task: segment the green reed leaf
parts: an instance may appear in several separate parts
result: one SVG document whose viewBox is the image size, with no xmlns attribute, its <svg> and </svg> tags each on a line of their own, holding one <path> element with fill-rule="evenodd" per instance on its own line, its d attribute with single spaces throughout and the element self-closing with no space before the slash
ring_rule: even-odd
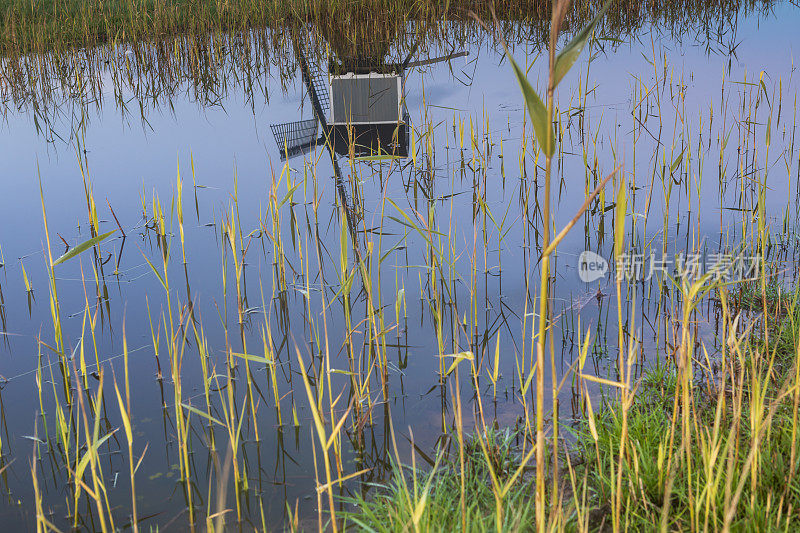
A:
<svg viewBox="0 0 800 533">
<path fill-rule="evenodd" d="M 608 0 L 604 5 L 597 13 L 590 23 L 579 32 L 556 57 L 554 72 L 554 85 L 557 86 L 574 64 L 588 41 L 593 32 L 595 27 L 610 6 L 612 0 Z"/>
<path fill-rule="evenodd" d="M 379 155 L 375 155 L 356 157 L 355 160 L 358 161 L 384 161 L 399 160 L 404 159 L 404 156 L 395 155 L 387 154 L 381 154 Z"/>
<path fill-rule="evenodd" d="M 625 225 L 625 221 L 627 209 L 626 182 L 624 178 L 620 182 L 617 196 L 614 225 L 615 229 L 614 233 L 615 257 L 619 257 L 623 252 Z"/>
<path fill-rule="evenodd" d="M 102 241 L 115 232 L 117 230 L 111 230 L 109 232 L 99 235 L 80 244 L 69 250 L 56 260 L 52 265 L 55 266 L 64 262 L 78 255 Z"/>
<path fill-rule="evenodd" d="M 98 449 L 116 433 L 118 429 L 113 430 L 101 438 L 94 440 L 91 445 L 84 454 L 79 462 L 75 472 L 75 479 L 82 479 L 83 474 L 91 459 L 93 454 L 97 454 Z"/>
<path fill-rule="evenodd" d="M 769 147 L 771 143 L 771 122 L 772 116 L 770 115 L 767 122 L 766 131 L 765 144 L 768 148 Z"/>
<path fill-rule="evenodd" d="M 473 361 L 474 357 L 473 353 L 469 351 L 459 352 L 460 353 L 448 354 L 444 355 L 444 357 L 451 357 L 454 359 L 445 373 L 445 376 L 449 375 L 462 361 L 466 360 Z"/>
<path fill-rule="evenodd" d="M 670 167 L 670 174 L 673 174 L 675 171 L 679 166 L 683 160 L 686 149 L 684 148 L 681 152 L 676 158 L 673 162 Z"/>
<path fill-rule="evenodd" d="M 265 357 L 245 353 L 241 353 L 231 352 L 232 355 L 243 359 L 255 362 L 263 363 L 267 365 L 274 365 L 274 362 L 270 360 Z"/>
<path fill-rule="evenodd" d="M 527 79 L 526 75 L 519 67 L 506 49 L 506 54 L 511 64 L 523 94 L 525 101 L 534 129 L 537 142 L 540 148 L 547 156 L 551 156 L 554 152 L 552 127 L 549 123 L 546 107 Z"/>
<path fill-rule="evenodd" d="M 292 187 L 290 189 L 285 196 L 281 201 L 276 207 L 276 210 L 281 208 L 286 202 L 291 199 L 293 194 L 303 183 L 303 181 L 297 181 L 299 182 Z"/>
<path fill-rule="evenodd" d="M 205 412 L 201 411 L 194 407 L 185 403 L 181 403 L 181 406 L 191 412 L 221 426 L 226 427 L 224 423 Z"/>
<path fill-rule="evenodd" d="M 157 277 L 160 283 L 165 290 L 165 291 L 169 291 L 168 290 L 166 283 L 163 277 L 152 263 L 143 252 L 142 254 L 145 260 L 153 272 Z"/>
</svg>

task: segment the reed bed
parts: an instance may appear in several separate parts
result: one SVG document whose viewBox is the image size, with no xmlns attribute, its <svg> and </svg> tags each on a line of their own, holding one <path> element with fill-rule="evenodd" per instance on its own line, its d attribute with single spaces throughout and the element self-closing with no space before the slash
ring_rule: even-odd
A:
<svg viewBox="0 0 800 533">
<path fill-rule="evenodd" d="M 489 3 L 470 0 L 443 3 L 396 0 L 370 0 L 359 2 L 293 0 L 289 2 L 240 0 L 230 1 L 209 0 L 205 2 L 136 0 L 78 2 L 66 0 L 35 2 L 24 0 L 4 0 L 0 5 L 3 31 L 0 37 L 0 56 L 6 57 L 76 48 L 88 48 L 107 43 L 150 41 L 176 35 L 200 36 L 217 32 L 238 32 L 253 29 L 313 25 L 323 34 L 329 36 L 343 30 L 347 39 L 361 49 L 378 35 L 403 35 L 410 21 L 422 27 L 426 32 L 441 34 L 443 21 L 467 20 L 471 10 L 484 17 L 488 16 L 491 8 Z M 615 0 L 607 24 L 617 32 L 630 32 L 652 22 L 665 22 L 678 29 L 699 19 L 709 21 L 731 16 L 741 9 L 766 8 L 772 2 L 760 0 L 739 0 L 720 2 L 689 0 L 643 3 L 630 0 Z M 544 37 L 550 20 L 551 2 L 539 0 L 505 2 L 498 14 L 502 20 L 523 22 Z M 582 27 L 603 4 L 598 1 L 575 2 L 565 18 L 565 26 Z"/>
</svg>

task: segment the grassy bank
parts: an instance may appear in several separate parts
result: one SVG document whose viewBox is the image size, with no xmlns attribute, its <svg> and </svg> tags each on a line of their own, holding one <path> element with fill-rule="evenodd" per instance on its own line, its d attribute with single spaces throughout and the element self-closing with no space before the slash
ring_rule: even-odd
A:
<svg viewBox="0 0 800 533">
<path fill-rule="evenodd" d="M 470 21 L 469 11 L 474 11 L 483 18 L 490 18 L 490 3 L 476 0 L 457 0 L 448 2 L 399 0 L 364 0 L 356 2 L 337 0 L 314 1 L 306 0 L 204 0 L 193 2 L 186 0 L 84 0 L 0 0 L 0 56 L 6 57 L 35 52 L 94 46 L 112 42 L 135 42 L 179 35 L 195 36 L 220 31 L 228 32 L 264 28 L 306 27 L 310 23 L 325 36 L 340 36 L 350 43 L 370 43 L 379 35 L 401 36 L 407 34 L 407 22 L 415 22 L 428 35 L 445 31 L 444 21 Z M 705 22 L 726 20 L 742 9 L 764 8 L 772 2 L 764 0 L 741 0 L 722 2 L 678 0 L 648 4 L 633 0 L 616 0 L 608 15 L 607 25 L 617 33 L 629 32 L 651 22 L 661 22 L 674 29 Z M 497 7 L 500 20 L 520 22 L 529 27 L 519 38 L 545 37 L 550 17 L 550 2 L 542 0 L 514 0 Z M 573 3 L 565 27 L 581 27 L 603 3 L 594 0 Z"/>
<path fill-rule="evenodd" d="M 449 446 L 447 452 L 441 452 L 433 465 L 403 468 L 395 467 L 396 475 L 391 485 L 377 487 L 374 493 L 344 500 L 354 511 L 344 516 L 344 523 L 363 530 L 384 531 L 486 531 L 496 527 L 497 511 L 492 485 L 493 472 L 500 483 L 507 483 L 516 472 L 520 459 L 517 445 L 521 435 L 509 430 L 490 430 L 484 438 L 489 460 L 484 456 L 478 437 L 469 438 L 465 444 L 464 466 L 465 470 L 464 485 L 469 497 L 462 511 L 459 500 L 461 481 L 459 457 Z M 527 475 L 513 482 L 505 500 L 504 528 L 508 530 L 529 530 L 535 528 L 534 487 Z"/>
<path fill-rule="evenodd" d="M 796 295 L 784 295 L 773 286 L 767 290 L 737 291 L 735 295 L 720 294 L 720 310 L 739 324 L 748 320 L 747 336 L 721 335 L 720 353 L 704 361 L 696 359 L 688 390 L 683 389 L 680 369 L 670 362 L 651 369 L 636 383 L 634 396 L 627 408 L 612 390 L 607 390 L 605 408 L 587 414 L 574 430 L 575 442 L 562 450 L 559 487 L 549 489 L 550 527 L 557 530 L 613 530 L 792 531 L 800 527 L 800 490 L 797 423 L 800 382 L 798 374 L 800 326 Z M 469 496 L 466 508 L 458 506 L 462 479 L 458 456 L 440 454 L 435 467 L 422 474 L 410 468 L 391 485 L 368 496 L 349 500 L 356 510 L 347 518 L 357 526 L 374 531 L 456 530 L 465 522 L 470 530 L 496 530 L 497 511 L 492 470 L 502 486 L 510 481 L 503 502 L 503 530 L 534 529 L 533 477 L 524 473 L 511 480 L 522 459 L 515 451 L 523 436 L 494 430 L 467 440 L 463 481 Z M 734 299 L 745 305 L 740 308 L 726 308 Z"/>
</svg>

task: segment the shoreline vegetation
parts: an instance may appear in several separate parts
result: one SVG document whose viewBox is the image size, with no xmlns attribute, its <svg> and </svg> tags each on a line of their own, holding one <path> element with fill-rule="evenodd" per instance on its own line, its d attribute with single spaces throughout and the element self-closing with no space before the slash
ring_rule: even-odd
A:
<svg viewBox="0 0 800 533">
<path fill-rule="evenodd" d="M 408 32 L 409 25 L 428 39 L 445 34 L 449 22 L 473 22 L 470 11 L 485 20 L 491 19 L 492 3 L 476 0 L 454 0 L 449 2 L 400 0 L 364 0 L 356 2 L 337 0 L 314 1 L 310 0 L 111 0 L 0 0 L 0 57 L 12 58 L 33 53 L 61 52 L 107 44 L 151 42 L 170 37 L 202 38 L 219 32 L 232 33 L 261 29 L 286 30 L 314 27 L 323 37 L 342 36 L 355 48 L 361 49 L 379 34 L 402 39 L 413 35 Z M 715 30 L 754 10 L 768 11 L 774 0 L 739 0 L 720 2 L 693 0 L 678 0 L 650 3 L 637 0 L 615 0 L 604 22 L 607 32 L 619 36 L 628 35 L 646 25 L 659 23 L 676 35 L 691 27 Z M 546 42 L 549 29 L 551 2 L 544 0 L 514 0 L 497 5 L 496 15 L 502 26 L 514 23 L 516 39 Z M 590 21 L 604 3 L 598 0 L 574 1 L 565 17 L 563 29 L 568 33 Z M 512 41 L 510 33 L 505 40 Z"/>
<path fill-rule="evenodd" d="M 764 294 L 758 286 L 739 289 L 716 288 L 721 329 L 726 348 L 718 360 L 697 363 L 701 368 L 683 388 L 674 364 L 666 362 L 643 372 L 626 406 L 610 386 L 593 412 L 564 430 L 569 436 L 560 449 L 559 499 L 549 501 L 547 530 L 592 531 L 696 530 L 793 531 L 800 525 L 800 487 L 797 426 L 800 395 L 800 315 L 797 291 L 786 293 L 772 283 Z M 343 516 L 344 523 L 370 531 L 452 531 L 463 523 L 457 500 L 462 471 L 452 442 L 446 443 L 432 456 L 416 453 L 417 464 L 400 467 L 391 483 L 376 487 L 370 494 L 342 499 L 356 510 Z M 492 530 L 497 517 L 492 477 L 509 484 L 505 496 L 502 531 L 536 530 L 532 467 L 513 479 L 523 460 L 524 428 L 489 428 L 481 435 L 465 436 L 466 523 L 475 531 Z M 745 335 L 733 335 L 740 321 L 749 321 Z M 622 500 L 622 506 L 615 511 L 614 500 Z M 680 423 L 685 415 L 689 421 L 688 428 Z M 620 462 L 622 444 L 628 451 Z"/>
</svg>

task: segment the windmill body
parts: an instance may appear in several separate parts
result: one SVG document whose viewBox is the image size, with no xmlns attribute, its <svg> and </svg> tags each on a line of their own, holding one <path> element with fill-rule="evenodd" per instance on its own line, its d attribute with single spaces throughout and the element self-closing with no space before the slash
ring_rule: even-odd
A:
<svg viewBox="0 0 800 533">
<path fill-rule="evenodd" d="M 407 158 L 409 141 L 409 120 L 403 95 L 404 76 L 392 71 L 387 73 L 377 72 L 356 73 L 352 72 L 330 76 L 330 91 L 331 113 L 328 123 L 331 133 L 331 140 L 334 151 L 341 155 L 352 155 L 356 157 L 388 155 Z"/>
<path fill-rule="evenodd" d="M 410 62 L 411 56 L 401 64 L 351 62 L 330 65 L 327 73 L 307 61 L 299 43 L 296 47 L 301 72 L 314 113 L 314 118 L 281 124 L 271 126 L 283 160 L 302 154 L 320 145 L 327 145 L 336 166 L 336 156 L 363 157 L 407 157 L 409 153 L 410 122 L 405 100 L 405 72 L 407 68 L 439 62 L 467 55 L 465 51 L 442 57 Z"/>
</svg>

